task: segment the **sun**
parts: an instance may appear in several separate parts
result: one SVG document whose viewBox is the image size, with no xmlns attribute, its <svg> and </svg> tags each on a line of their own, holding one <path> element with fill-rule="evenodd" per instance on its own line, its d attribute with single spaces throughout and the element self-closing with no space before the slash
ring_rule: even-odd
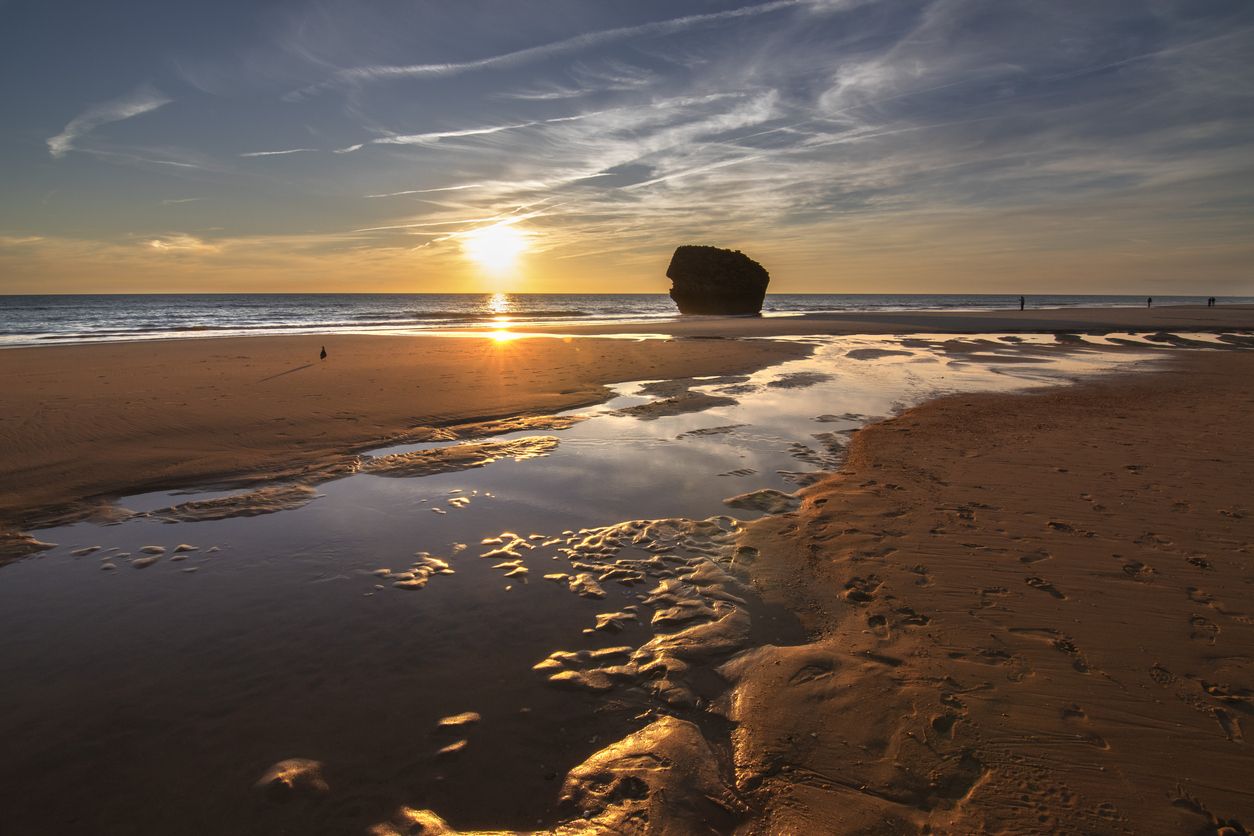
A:
<svg viewBox="0 0 1254 836">
<path fill-rule="evenodd" d="M 499 223 L 494 225 L 477 229 L 462 235 L 460 241 L 463 253 L 482 268 L 490 273 L 502 273 L 514 267 L 518 259 L 528 248 L 529 234 L 508 223 Z"/>
</svg>

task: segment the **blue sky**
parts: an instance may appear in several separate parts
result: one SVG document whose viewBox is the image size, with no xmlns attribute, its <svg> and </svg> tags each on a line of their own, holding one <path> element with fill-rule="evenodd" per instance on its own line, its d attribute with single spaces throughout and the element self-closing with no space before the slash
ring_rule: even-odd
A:
<svg viewBox="0 0 1254 836">
<path fill-rule="evenodd" d="M 1254 293 L 1254 5 L 1245 0 L 1037 2 L 1022 0 L 776 0 L 768 2 L 204 2 L 0 2 L 0 97 L 7 127 L 0 135 L 0 291 L 466 290 L 665 291 L 668 253 L 681 242 L 742 248 L 768 266 L 778 291 Z M 468 237 L 502 225 L 518 233 L 527 250 L 508 271 L 488 273 L 466 256 Z"/>
</svg>

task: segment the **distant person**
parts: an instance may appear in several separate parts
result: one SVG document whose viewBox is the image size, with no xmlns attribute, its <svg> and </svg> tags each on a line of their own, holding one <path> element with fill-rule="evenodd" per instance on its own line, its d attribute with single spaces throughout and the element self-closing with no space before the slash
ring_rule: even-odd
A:
<svg viewBox="0 0 1254 836">
<path fill-rule="evenodd" d="M 1209 297 L 1208 300 L 1208 307 L 1214 307 L 1216 303 L 1216 298 L 1214 297 Z"/>
<path fill-rule="evenodd" d="M 1147 308 L 1152 308 L 1152 304 L 1153 300 L 1152 297 L 1148 297 L 1147 300 Z"/>
<path fill-rule="evenodd" d="M 1022 312 L 1025 308 L 1025 297 L 1021 296 L 1020 295 L 1019 300 L 1020 309 Z"/>
<path fill-rule="evenodd" d="M 325 360 L 327 357 L 327 353 L 324 345 L 323 347 L 322 345 L 320 353 L 320 360 Z"/>
</svg>

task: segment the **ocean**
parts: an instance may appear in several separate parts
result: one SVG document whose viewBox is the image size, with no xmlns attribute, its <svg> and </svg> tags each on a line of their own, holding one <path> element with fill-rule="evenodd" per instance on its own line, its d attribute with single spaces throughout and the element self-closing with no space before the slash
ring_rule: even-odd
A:
<svg viewBox="0 0 1254 836">
<path fill-rule="evenodd" d="M 244 294 L 128 295 L 0 295 L 0 347 L 110 341 L 127 341 L 186 337 L 318 333 L 415 333 L 489 326 L 573 322 L 582 324 L 642 322 L 676 316 L 675 304 L 664 294 Z M 1012 309 L 1018 306 L 1017 295 L 938 295 L 768 294 L 763 315 L 784 316 L 818 312 Z M 1032 308 L 1103 306 L 1138 307 L 1145 304 L 1145 296 L 1107 295 L 1048 295 L 1028 297 Z M 1205 304 L 1205 296 L 1160 296 L 1155 304 Z M 1253 302 L 1247 297 L 1220 297 L 1220 303 Z"/>
</svg>

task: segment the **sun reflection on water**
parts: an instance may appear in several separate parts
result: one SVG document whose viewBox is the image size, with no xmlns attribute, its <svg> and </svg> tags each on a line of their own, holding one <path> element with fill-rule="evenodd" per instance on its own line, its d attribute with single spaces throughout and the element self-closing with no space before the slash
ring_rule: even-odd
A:
<svg viewBox="0 0 1254 836">
<path fill-rule="evenodd" d="M 491 295 L 487 301 L 486 305 L 488 312 L 498 316 L 493 317 L 497 321 L 508 321 L 508 317 L 500 316 L 507 312 L 511 306 L 509 294 L 501 292 L 496 292 Z"/>
</svg>

